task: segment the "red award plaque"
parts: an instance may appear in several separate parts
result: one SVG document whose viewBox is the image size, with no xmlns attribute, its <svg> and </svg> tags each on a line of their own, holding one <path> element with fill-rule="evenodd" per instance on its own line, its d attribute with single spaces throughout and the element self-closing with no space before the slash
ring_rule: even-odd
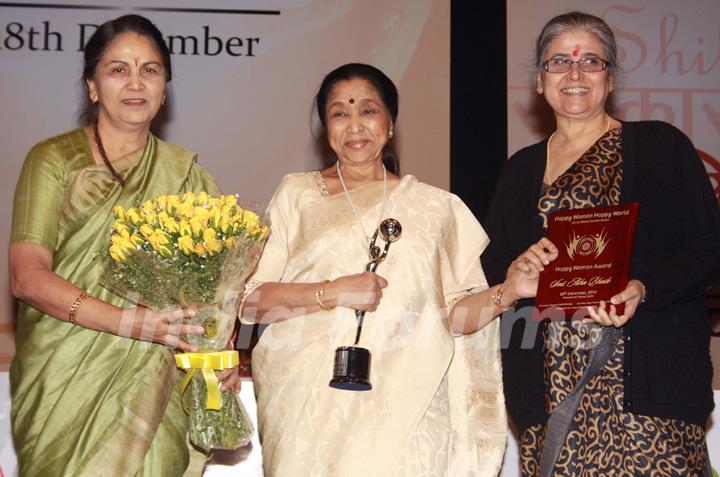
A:
<svg viewBox="0 0 720 477">
<path fill-rule="evenodd" d="M 540 273 L 536 301 L 538 319 L 558 317 L 571 318 L 583 309 L 589 306 L 597 306 L 601 300 L 608 302 L 611 297 L 625 289 L 628 282 L 639 204 L 629 203 L 621 205 L 572 210 L 553 213 L 548 220 L 547 237 L 559 249 L 559 256 Z M 624 308 L 622 304 L 615 308 L 620 315 Z"/>
</svg>

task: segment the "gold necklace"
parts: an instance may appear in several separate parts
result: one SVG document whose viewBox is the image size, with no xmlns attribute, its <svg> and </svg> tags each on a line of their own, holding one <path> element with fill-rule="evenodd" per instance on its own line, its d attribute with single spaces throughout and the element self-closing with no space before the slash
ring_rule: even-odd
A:
<svg viewBox="0 0 720 477">
<path fill-rule="evenodd" d="M 550 180 L 549 171 L 550 149 L 550 144 L 554 136 L 556 131 L 551 134 L 551 135 L 548 139 L 546 146 L 546 165 L 544 174 L 543 178 L 543 182 L 547 185 L 552 185 L 552 182 Z M 610 126 L 612 118 L 610 115 L 607 115 L 607 120 L 606 127 L 602 135 L 604 135 L 610 130 Z"/>
</svg>

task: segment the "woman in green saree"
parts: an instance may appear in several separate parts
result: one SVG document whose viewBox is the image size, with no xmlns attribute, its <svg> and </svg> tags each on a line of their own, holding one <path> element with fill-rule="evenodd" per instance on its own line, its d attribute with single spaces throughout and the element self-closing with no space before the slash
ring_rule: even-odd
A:
<svg viewBox="0 0 720 477">
<path fill-rule="evenodd" d="M 197 191 L 220 192 L 214 180 L 196 161 L 196 154 L 157 139 L 148 128 L 164 102 L 166 84 L 171 78 L 170 54 L 159 31 L 147 18 L 129 14 L 101 25 L 86 45 L 84 75 L 90 101 L 88 125 L 40 142 L 27 155 L 15 193 L 10 259 L 10 279 L 13 295 L 20 300 L 16 338 L 16 355 L 11 367 L 13 437 L 22 476 L 146 475 L 179 476 L 185 472 L 191 457 L 186 444 L 186 419 L 179 402 L 173 348 L 192 352 L 192 347 L 178 338 L 182 334 L 203 332 L 201 327 L 180 324 L 181 318 L 192 315 L 191 309 L 160 312 L 129 304 L 100 285 L 104 254 L 108 248 L 115 205 L 129 207 L 159 195 Z M 236 370 L 219 373 L 224 388 L 238 385 Z"/>
</svg>

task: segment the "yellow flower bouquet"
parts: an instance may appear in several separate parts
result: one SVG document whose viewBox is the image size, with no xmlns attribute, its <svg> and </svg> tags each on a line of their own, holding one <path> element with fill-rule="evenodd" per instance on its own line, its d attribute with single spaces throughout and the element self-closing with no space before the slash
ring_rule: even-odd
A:
<svg viewBox="0 0 720 477">
<path fill-rule="evenodd" d="M 238 364 L 237 351 L 223 351 L 232 335 L 245 281 L 256 264 L 269 229 L 255 212 L 239 206 L 235 195 L 212 197 L 205 193 L 188 192 L 181 195 L 167 195 L 148 200 L 138 207 L 127 208 L 116 206 L 107 267 L 103 277 L 104 286 L 134 302 L 156 309 L 175 307 L 193 308 L 196 316 L 186 319 L 184 323 L 201 325 L 205 329 L 203 335 L 185 335 L 183 339 L 199 348 L 197 353 L 176 354 L 176 364 L 188 372 L 181 388 L 183 406 L 190 415 L 189 437 L 194 444 L 205 449 L 235 449 L 248 443 L 254 429 L 245 410 L 232 389 L 221 392 L 213 369 L 224 369 Z"/>
</svg>

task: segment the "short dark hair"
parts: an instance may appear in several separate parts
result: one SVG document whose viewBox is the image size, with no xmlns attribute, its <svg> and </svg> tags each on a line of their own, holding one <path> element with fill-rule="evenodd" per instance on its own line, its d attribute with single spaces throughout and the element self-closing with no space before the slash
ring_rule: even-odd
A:
<svg viewBox="0 0 720 477">
<path fill-rule="evenodd" d="M 114 40 L 122 34 L 130 32 L 140 35 L 150 40 L 159 53 L 165 70 L 166 82 L 171 81 L 172 77 L 171 59 L 169 50 L 159 29 L 148 19 L 139 15 L 131 14 L 119 17 L 101 24 L 95 31 L 86 44 L 84 50 L 84 64 L 82 77 L 83 83 L 87 86 L 87 80 L 93 79 L 100 61 Z M 86 123 L 94 122 L 97 118 L 98 104 L 92 104 L 89 100 L 84 109 L 82 115 Z"/>
<path fill-rule="evenodd" d="M 369 82 L 375 89 L 394 123 L 396 122 L 399 110 L 398 90 L 390 78 L 377 68 L 371 65 L 359 63 L 348 63 L 333 70 L 325 76 L 316 95 L 316 108 L 323 130 L 326 130 L 327 118 L 327 103 L 332 89 L 337 83 L 354 79 L 363 79 Z M 399 161 L 389 141 L 383 152 L 382 160 L 386 168 L 395 174 L 399 174 Z M 328 163 L 334 163 L 338 158 L 332 158 Z"/>
</svg>

